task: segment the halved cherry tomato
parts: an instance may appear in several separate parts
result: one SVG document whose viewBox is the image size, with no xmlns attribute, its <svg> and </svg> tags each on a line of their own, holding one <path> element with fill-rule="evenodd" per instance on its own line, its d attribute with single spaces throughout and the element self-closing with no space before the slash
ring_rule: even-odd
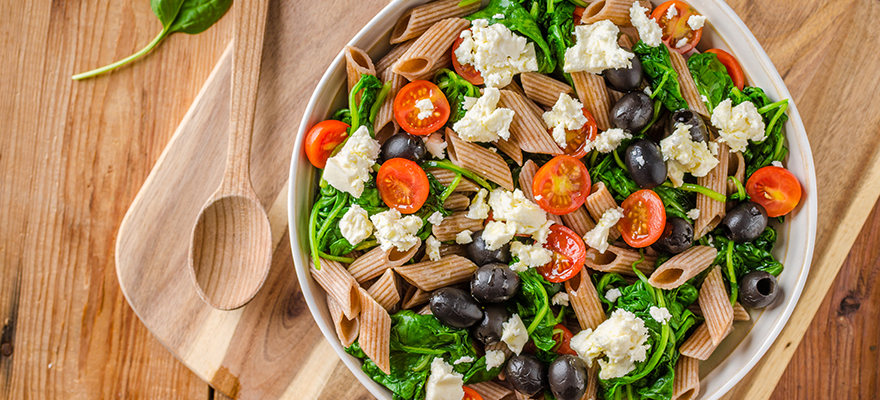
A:
<svg viewBox="0 0 880 400">
<path fill-rule="evenodd" d="M 575 26 L 580 25 L 581 20 L 585 11 L 585 7 L 576 6 L 573 13 L 574 24 Z"/>
<path fill-rule="evenodd" d="M 552 251 L 553 255 L 550 262 L 536 269 L 548 282 L 563 282 L 578 274 L 583 268 L 586 258 L 586 246 L 582 238 L 569 228 L 558 224 L 555 224 L 550 227 L 550 232 L 544 247 Z"/>
<path fill-rule="evenodd" d="M 454 69 L 456 73 L 472 84 L 477 85 L 482 85 L 484 81 L 480 73 L 473 64 L 466 64 L 462 65 L 458 60 L 455 52 L 463 41 L 463 38 L 459 36 L 455 40 L 451 49 L 452 54 L 451 56 Z"/>
<path fill-rule="evenodd" d="M 589 111 L 583 107 L 583 115 L 587 118 L 587 122 L 578 130 L 566 130 L 566 140 L 567 146 L 563 149 L 563 153 L 578 159 L 583 157 L 588 153 L 587 148 L 587 144 L 595 139 L 598 133 L 596 121 Z"/>
<path fill-rule="evenodd" d="M 791 172 L 784 168 L 773 166 L 766 166 L 755 171 L 747 181 L 746 190 L 752 201 L 762 205 L 766 209 L 768 217 L 776 217 L 784 215 L 792 211 L 798 204 L 802 194 L 802 190 L 798 180 Z"/>
<path fill-rule="evenodd" d="M 335 149 L 348 137 L 347 130 L 350 126 L 340 121 L 332 120 L 326 120 L 317 124 L 310 129 L 305 140 L 305 149 L 308 160 L 316 167 L 323 169 L 326 165 L 327 160 Z"/>
<path fill-rule="evenodd" d="M 378 172 L 376 182 L 379 193 L 383 201 L 388 207 L 393 208 L 404 214 L 411 214 L 417 212 L 424 204 L 429 194 L 430 186 L 426 173 L 420 166 L 411 160 L 400 158 L 394 158 L 383 163 Z"/>
<path fill-rule="evenodd" d="M 482 396 L 472 389 L 467 387 L 463 387 L 464 391 L 464 396 L 462 400 L 483 400 Z"/>
<path fill-rule="evenodd" d="M 644 189 L 633 193 L 625 199 L 621 205 L 623 209 L 623 218 L 618 222 L 618 226 L 626 243 L 635 248 L 642 248 L 651 245 L 660 237 L 666 224 L 666 214 L 664 206 L 660 198 L 653 190 Z"/>
<path fill-rule="evenodd" d="M 695 9 L 683 1 L 677 0 L 671 0 L 662 4 L 653 10 L 651 18 L 655 20 L 661 28 L 662 32 L 662 40 L 671 49 L 679 53 L 684 54 L 694 48 L 700 40 L 702 35 L 702 28 L 695 31 L 691 29 L 687 22 L 691 15 L 700 15 Z M 677 15 L 670 19 L 667 14 L 670 7 L 677 8 Z M 686 39 L 685 43 L 680 47 L 675 47 L 682 39 Z"/>
<path fill-rule="evenodd" d="M 538 205 L 544 210 L 556 215 L 563 215 L 572 212 L 583 204 L 591 189 L 591 180 L 588 170 L 581 161 L 573 157 L 565 155 L 559 155 L 550 160 L 537 171 L 533 180 L 532 192 Z"/>
<path fill-rule="evenodd" d="M 724 65 L 734 84 L 738 89 L 742 90 L 745 82 L 743 71 L 740 65 L 734 56 L 723 50 L 719 49 L 710 49 L 705 52 L 715 54 L 720 62 Z"/>
<path fill-rule="evenodd" d="M 557 342 L 557 346 L 555 348 L 555 352 L 558 354 L 563 354 L 578 355 L 570 346 L 570 342 L 573 335 L 571 331 L 561 324 L 554 325 L 552 337 Z"/>
<path fill-rule="evenodd" d="M 401 88 L 394 100 L 393 107 L 395 118 L 401 128 L 412 135 L 427 135 L 440 129 L 448 120 L 450 113 L 450 107 L 448 101 L 442 91 L 433 83 L 423 80 L 416 80 Z M 423 119 L 418 118 L 420 111 L 416 106 L 417 102 L 424 99 L 429 99 L 433 104 L 434 109 L 431 115 Z"/>
</svg>

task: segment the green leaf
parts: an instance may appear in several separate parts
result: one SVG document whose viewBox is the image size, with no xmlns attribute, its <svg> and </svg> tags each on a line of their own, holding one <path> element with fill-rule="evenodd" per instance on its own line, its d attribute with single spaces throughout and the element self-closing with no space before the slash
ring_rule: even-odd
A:
<svg viewBox="0 0 880 400">
<path fill-rule="evenodd" d="M 179 13 L 181 8 L 186 0 L 151 0 L 151 8 L 154 13 L 162 24 L 166 31 L 174 21 Z"/>
<path fill-rule="evenodd" d="M 206 30 L 222 18 L 232 5 L 232 0 L 184 0 L 179 13 L 170 27 L 170 32 L 183 32 L 189 34 L 197 34 Z"/>
<path fill-rule="evenodd" d="M 660 100 L 667 109 L 672 112 L 688 107 L 681 93 L 678 81 L 678 75 L 671 64 L 668 48 L 664 45 L 653 47 L 649 46 L 640 40 L 633 48 L 633 52 L 638 56 L 651 85 L 652 97 Z"/>
<path fill-rule="evenodd" d="M 435 75 L 434 81 L 444 94 L 449 102 L 451 110 L 447 126 L 451 127 L 457 122 L 463 118 L 466 112 L 464 105 L 465 97 L 472 97 L 477 98 L 481 96 L 479 88 L 469 82 L 454 72 L 448 69 L 441 69 Z"/>
<path fill-rule="evenodd" d="M 732 80 L 728 74 L 726 67 L 717 59 L 717 55 L 713 53 L 701 53 L 692 55 L 687 61 L 688 67 L 694 79 L 694 81 L 699 92 L 708 99 L 707 106 L 709 110 L 714 110 L 717 105 L 722 101 L 730 97 L 731 90 L 735 88 Z"/>
</svg>

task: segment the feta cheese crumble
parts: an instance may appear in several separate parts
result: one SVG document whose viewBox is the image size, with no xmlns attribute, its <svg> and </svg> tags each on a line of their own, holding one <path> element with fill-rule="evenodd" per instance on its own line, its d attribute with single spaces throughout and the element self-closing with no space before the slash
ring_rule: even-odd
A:
<svg viewBox="0 0 880 400">
<path fill-rule="evenodd" d="M 695 220 L 699 219 L 700 215 L 701 212 L 699 208 L 695 208 L 690 210 L 685 214 L 690 218 L 690 219 Z"/>
<path fill-rule="evenodd" d="M 634 2 L 629 11 L 632 23 L 636 27 L 640 39 L 649 46 L 654 47 L 658 46 L 662 41 L 662 31 L 657 22 L 647 16 L 649 10 L 638 3 L 640 2 Z"/>
<path fill-rule="evenodd" d="M 431 261 L 440 261 L 441 257 L 439 249 L 441 242 L 432 235 L 427 238 L 426 243 L 426 252 L 428 256 Z"/>
<path fill-rule="evenodd" d="M 727 143 L 731 152 L 740 152 L 746 149 L 749 140 L 758 143 L 765 141 L 765 125 L 761 116 L 752 102 L 746 101 L 734 107 L 730 99 L 726 99 L 715 107 L 712 113 L 711 120 L 712 125 L 718 128 L 720 137 L 717 141 Z"/>
<path fill-rule="evenodd" d="M 705 16 L 695 14 L 690 16 L 687 23 L 690 28 L 695 31 L 703 27 L 706 20 Z"/>
<path fill-rule="evenodd" d="M 620 144 L 622 140 L 633 138 L 631 134 L 619 128 L 612 128 L 598 135 L 592 143 L 593 148 L 601 153 L 609 153 L 615 150 Z"/>
<path fill-rule="evenodd" d="M 779 161 L 774 160 L 774 161 L 771 162 L 771 165 L 776 167 L 783 168 L 784 168 L 782 163 Z"/>
<path fill-rule="evenodd" d="M 458 359 L 453 362 L 453 365 L 456 365 L 464 363 L 470 363 L 474 361 L 474 358 L 470 356 L 465 356 Z"/>
<path fill-rule="evenodd" d="M 506 17 L 503 14 L 499 13 L 494 15 L 493 16 L 492 18 L 497 20 L 499 19 L 503 19 Z"/>
<path fill-rule="evenodd" d="M 503 24 L 498 23 L 490 25 L 486 19 L 477 19 L 472 22 L 470 30 L 463 31 L 460 36 L 463 40 L 455 52 L 455 56 L 460 64 L 471 64 L 479 71 L 485 83 L 487 88 L 501 88 L 507 86 L 515 75 L 523 72 L 538 71 L 538 65 L 534 43 L 529 42 L 526 38 L 515 34 Z"/>
<path fill-rule="evenodd" d="M 585 234 L 584 238 L 585 244 L 597 250 L 602 254 L 606 251 L 609 245 L 608 242 L 608 236 L 611 230 L 623 216 L 623 209 L 619 207 L 606 210 L 594 228 Z"/>
<path fill-rule="evenodd" d="M 436 132 L 426 137 L 422 137 L 424 142 L 427 150 L 432 156 L 438 159 L 445 159 L 445 149 L 447 148 L 447 144 L 443 137 L 442 133 Z"/>
<path fill-rule="evenodd" d="M 678 15 L 678 12 L 677 7 L 673 6 L 670 6 L 667 10 L 667 11 L 666 15 L 667 19 L 671 19 Z"/>
<path fill-rule="evenodd" d="M 511 254 L 520 260 L 510 266 L 510 269 L 516 272 L 521 272 L 531 268 L 536 268 L 544 265 L 548 263 L 552 260 L 552 251 L 536 244 L 528 245 L 514 240 L 510 246 Z"/>
<path fill-rule="evenodd" d="M 444 218 L 442 214 L 438 211 L 436 211 L 427 218 L 427 221 L 433 225 L 433 226 L 437 226 L 441 225 Z"/>
<path fill-rule="evenodd" d="M 613 303 L 617 301 L 617 300 L 621 295 L 620 289 L 614 288 L 609 290 L 605 293 L 605 298 L 609 301 Z"/>
<path fill-rule="evenodd" d="M 539 206 L 527 199 L 521 190 L 517 189 L 512 192 L 499 188 L 490 193 L 488 202 L 493 212 L 494 221 L 506 225 L 503 229 L 504 234 L 512 232 L 510 238 L 514 234 L 531 235 L 537 242 L 542 244 L 549 231 L 549 226 L 545 226 L 547 223 L 546 214 Z M 495 250 L 507 242 L 494 247 L 488 243 L 486 231 L 491 223 L 484 230 L 483 236 L 489 250 Z M 497 227 L 498 232 L 502 232 L 502 228 Z"/>
<path fill-rule="evenodd" d="M 361 126 L 350 136 L 337 154 L 328 159 L 323 174 L 323 179 L 336 189 L 350 194 L 356 198 L 360 197 L 364 189 L 364 183 L 370 180 L 370 172 L 378 157 L 380 149 L 379 143 L 371 137 L 366 126 Z"/>
<path fill-rule="evenodd" d="M 495 88 L 486 88 L 480 98 L 465 97 L 464 108 L 467 110 L 463 118 L 453 125 L 453 129 L 462 140 L 473 142 L 490 142 L 500 138 L 507 140 L 510 136 L 509 127 L 516 112 L 506 108 L 496 108 L 500 97 L 500 91 Z"/>
<path fill-rule="evenodd" d="M 570 299 L 568 293 L 564 292 L 560 292 L 558 293 L 552 297 L 551 302 L 553 305 L 568 306 L 569 306 L 569 301 Z"/>
<path fill-rule="evenodd" d="M 343 216 L 339 223 L 340 230 L 344 238 L 352 245 L 357 245 L 372 234 L 373 226 L 369 219 L 368 214 L 363 208 L 354 203 Z"/>
<path fill-rule="evenodd" d="M 660 141 L 661 152 L 667 164 L 669 178 L 676 187 L 682 185 L 684 172 L 690 173 L 696 177 L 702 177 L 709 173 L 719 162 L 710 150 L 707 142 L 694 142 L 690 133 L 691 125 L 676 123 L 674 133 Z"/>
<path fill-rule="evenodd" d="M 434 110 L 434 106 L 430 99 L 426 98 L 418 100 L 415 104 L 415 106 L 419 111 L 417 116 L 419 120 L 422 120 L 430 117 Z"/>
<path fill-rule="evenodd" d="M 673 317 L 666 307 L 659 307 L 653 306 L 649 309 L 649 313 L 654 320 L 661 324 L 666 324 L 668 320 L 669 320 Z"/>
<path fill-rule="evenodd" d="M 402 218 L 401 213 L 395 209 L 391 209 L 371 216 L 370 219 L 374 226 L 374 234 L 382 249 L 387 250 L 393 246 L 402 252 L 407 251 L 418 243 L 419 239 L 415 236 L 422 226 L 422 219 L 414 215 L 410 215 Z"/>
<path fill-rule="evenodd" d="M 619 28 L 610 21 L 602 20 L 592 24 L 575 26 L 576 44 L 565 51 L 563 72 L 574 72 L 583 71 L 598 74 L 607 69 L 630 68 L 632 64 L 631 60 L 634 54 L 621 48 L 618 43 Z"/>
<path fill-rule="evenodd" d="M 490 209 L 486 201 L 486 197 L 488 196 L 488 191 L 485 189 L 480 189 L 472 200 L 468 209 L 468 213 L 466 215 L 467 218 L 481 220 L 488 218 L 488 213 Z"/>
<path fill-rule="evenodd" d="M 571 339 L 570 345 L 590 368 L 596 360 L 600 367 L 599 378 L 605 380 L 624 376 L 635 369 L 635 363 L 645 361 L 650 345 L 645 344 L 648 338 L 648 331 L 645 326 L 644 321 L 631 312 L 621 309 L 616 309 L 611 316 L 594 330 L 587 329 L 580 332 Z"/>
<path fill-rule="evenodd" d="M 506 358 L 504 353 L 500 350 L 489 350 L 485 352 L 486 362 L 486 369 L 487 371 L 502 365 Z"/>
<path fill-rule="evenodd" d="M 587 123 L 587 119 L 583 113 L 583 104 L 579 101 L 574 99 L 566 93 L 560 93 L 559 98 L 550 111 L 545 112 L 542 117 L 548 128 L 552 130 L 552 135 L 557 144 L 564 149 L 567 145 L 566 130 L 579 130 Z"/>
<path fill-rule="evenodd" d="M 431 372 L 425 387 L 426 395 L 426 400 L 461 400 L 465 394 L 463 388 L 463 375 L 454 371 L 452 366 L 446 363 L 443 359 L 438 357 L 433 359 L 431 366 Z"/>
<path fill-rule="evenodd" d="M 485 226 L 481 236 L 488 250 L 496 250 L 502 247 L 509 242 L 510 242 L 516 233 L 516 229 L 513 225 L 509 225 L 503 222 L 495 221 L 491 221 L 485 225 Z"/>
<path fill-rule="evenodd" d="M 455 238 L 456 243 L 461 244 L 467 244 L 472 242 L 473 241 L 472 236 L 472 232 L 469 230 L 465 229 L 457 234 Z"/>
<path fill-rule="evenodd" d="M 681 48 L 687 45 L 688 39 L 689 38 L 685 37 L 677 41 L 675 45 L 675 48 Z"/>
<path fill-rule="evenodd" d="M 528 340 L 528 332 L 526 327 L 518 314 L 514 314 L 508 321 L 502 323 L 502 336 L 501 341 L 507 344 L 508 348 L 513 352 L 518 355 L 520 354 L 524 346 Z"/>
</svg>

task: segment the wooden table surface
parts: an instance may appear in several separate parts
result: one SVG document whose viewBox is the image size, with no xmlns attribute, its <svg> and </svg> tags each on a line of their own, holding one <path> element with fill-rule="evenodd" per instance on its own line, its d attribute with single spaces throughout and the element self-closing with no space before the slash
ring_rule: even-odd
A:
<svg viewBox="0 0 880 400">
<path fill-rule="evenodd" d="M 113 262 L 115 236 L 125 212 L 231 37 L 232 17 L 228 16 L 200 36 L 173 35 L 146 58 L 109 75 L 85 82 L 71 82 L 71 75 L 123 58 L 149 42 L 161 28 L 146 0 L 19 0 L 0 3 L 0 209 L 0 399 L 59 398 L 204 398 L 214 396 L 213 391 L 175 359 L 141 324 L 120 293 Z M 875 284 L 880 281 L 880 214 L 874 207 L 817 315 L 773 395 L 774 399 L 876 398 L 880 377 L 879 326 L 880 291 Z M 731 5 L 753 29 L 775 63 L 793 67 L 780 71 L 788 84 L 817 79 L 824 71 L 808 65 L 833 67 L 822 59 L 798 57 L 798 49 L 822 46 L 830 54 L 873 52 L 877 49 L 859 49 L 857 43 L 867 36 L 877 40 L 880 3 L 870 0 L 819 1 L 807 4 L 790 0 L 730 0 Z M 852 105 L 822 104 L 828 123 L 850 125 L 877 123 L 880 113 L 876 66 L 858 55 L 842 66 L 850 73 L 833 75 L 834 82 L 797 86 L 791 91 L 796 100 L 819 99 L 840 86 L 852 91 Z M 340 363 L 321 398 L 371 398 Z M 763 13 L 789 8 L 800 14 L 805 26 L 768 27 Z M 816 125 L 817 116 L 805 117 Z"/>
</svg>

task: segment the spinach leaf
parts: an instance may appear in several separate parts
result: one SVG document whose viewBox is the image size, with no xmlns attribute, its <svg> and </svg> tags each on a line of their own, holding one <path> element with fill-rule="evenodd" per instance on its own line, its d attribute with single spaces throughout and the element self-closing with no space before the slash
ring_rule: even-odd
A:
<svg viewBox="0 0 880 400">
<path fill-rule="evenodd" d="M 199 34 L 221 19 L 232 5 L 232 0 L 151 0 L 151 8 L 163 26 L 162 31 L 145 47 L 134 54 L 121 60 L 100 68 L 74 75 L 72 80 L 81 80 L 107 72 L 129 63 L 147 54 L 169 35 L 176 32 L 181 32 L 189 34 Z"/>
<path fill-rule="evenodd" d="M 678 81 L 678 75 L 671 64 L 667 47 L 663 45 L 655 47 L 648 46 L 641 39 L 633 48 L 633 52 L 638 56 L 641 63 L 651 85 L 652 92 L 651 98 L 658 98 L 669 111 L 674 112 L 680 109 L 688 107 L 681 93 Z"/>
<path fill-rule="evenodd" d="M 575 40 L 573 39 L 574 25 L 573 13 L 576 5 L 565 1 L 556 4 L 554 9 L 549 9 L 555 5 L 552 0 L 551 0 L 546 13 L 551 18 L 547 18 L 540 23 L 545 29 L 548 42 L 552 52 L 556 58 L 557 65 L 556 70 L 557 74 L 563 75 L 570 85 L 573 84 L 570 74 L 562 72 L 565 61 L 565 53 L 567 49 L 575 45 Z"/>
<path fill-rule="evenodd" d="M 436 73 L 434 81 L 444 94 L 449 102 L 451 110 L 447 126 L 452 127 L 453 124 L 463 118 L 466 112 L 464 105 L 465 97 L 472 97 L 477 98 L 481 96 L 479 88 L 469 82 L 454 72 L 448 69 L 441 69 Z"/>
<path fill-rule="evenodd" d="M 615 152 L 608 155 L 596 166 L 589 170 L 592 178 L 603 182 L 617 201 L 621 202 L 632 193 L 641 189 L 631 178 L 626 168 L 617 163 L 614 156 Z M 626 148 L 622 143 L 621 148 Z"/>
<path fill-rule="evenodd" d="M 517 32 L 534 42 L 536 46 L 536 54 L 540 73 L 552 73 L 556 67 L 556 60 L 538 25 L 535 17 L 531 14 L 518 2 L 514 0 L 491 0 L 487 7 L 465 18 L 471 21 L 478 19 L 485 19 L 490 24 L 501 23 L 512 31 Z M 505 17 L 498 19 L 494 17 L 499 14 Z"/>
<path fill-rule="evenodd" d="M 788 99 L 775 102 L 771 101 L 761 88 L 753 87 L 745 87 L 740 94 L 734 89 L 734 96 L 738 99 L 733 102 L 738 104 L 743 96 L 757 107 L 765 123 L 766 129 L 766 139 L 760 143 L 749 142 L 749 146 L 743 153 L 746 164 L 746 180 L 758 169 L 769 165 L 774 161 L 782 161 L 788 151 L 784 144 L 785 139 L 783 131 L 783 126 L 789 117 L 785 113 L 788 106 Z"/>
<path fill-rule="evenodd" d="M 716 54 L 712 53 L 701 53 L 693 55 L 688 59 L 687 64 L 696 84 L 698 91 L 708 99 L 707 107 L 712 111 L 722 101 L 730 96 L 731 90 L 735 87 L 731 78 L 728 73 L 726 68 L 718 59 Z"/>
<path fill-rule="evenodd" d="M 749 272 L 758 270 L 767 272 L 777 277 L 785 267 L 771 253 L 777 238 L 777 234 L 774 228 L 768 226 L 757 239 L 751 242 L 741 243 L 735 243 L 726 238 L 720 228 L 713 231 L 714 241 L 710 244 L 719 251 L 713 264 L 721 266 L 723 277 L 730 287 L 730 299 L 733 304 L 738 298 L 738 283 L 743 275 Z"/>
<path fill-rule="evenodd" d="M 352 133 L 362 126 L 367 126 L 371 136 L 374 136 L 373 126 L 370 122 L 370 118 L 372 107 L 383 90 L 383 85 L 380 80 L 373 75 L 362 74 L 358 82 L 353 86 L 348 98 L 349 102 L 349 110 L 357 110 L 351 114 L 351 126 L 348 133 Z"/>
<path fill-rule="evenodd" d="M 519 273 L 520 281 L 520 292 L 507 304 L 512 313 L 518 314 L 526 326 L 530 337 L 534 342 L 539 351 L 536 356 L 543 361 L 549 362 L 556 358 L 556 354 L 553 350 L 557 342 L 553 338 L 553 329 L 556 324 L 560 323 L 564 315 L 565 307 L 560 311 L 559 315 L 555 315 L 550 306 L 550 299 L 556 294 L 563 290 L 562 284 L 547 282 L 533 267 Z"/>
</svg>

